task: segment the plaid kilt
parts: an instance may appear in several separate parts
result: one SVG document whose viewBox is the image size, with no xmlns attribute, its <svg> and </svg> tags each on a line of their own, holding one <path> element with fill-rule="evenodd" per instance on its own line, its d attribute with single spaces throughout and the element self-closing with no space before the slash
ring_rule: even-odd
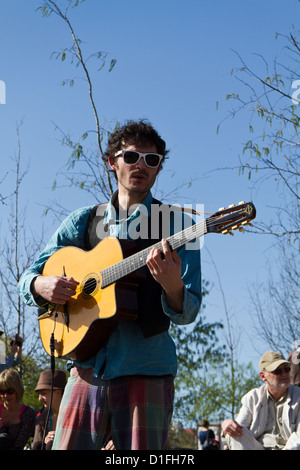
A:
<svg viewBox="0 0 300 470">
<path fill-rule="evenodd" d="M 85 369 L 73 367 L 61 403 L 52 450 L 100 450 L 111 436 L 117 450 L 162 450 L 167 449 L 168 430 L 173 412 L 174 384 L 173 376 L 126 376 L 108 380 L 103 380 L 93 376 L 93 369 Z"/>
</svg>

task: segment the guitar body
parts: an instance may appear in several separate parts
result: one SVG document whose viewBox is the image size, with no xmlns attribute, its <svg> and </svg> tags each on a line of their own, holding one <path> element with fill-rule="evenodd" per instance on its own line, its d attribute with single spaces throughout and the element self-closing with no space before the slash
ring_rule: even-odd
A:
<svg viewBox="0 0 300 470">
<path fill-rule="evenodd" d="M 92 356 L 104 345 L 118 321 L 134 321 L 137 317 L 137 303 L 136 292 L 138 285 L 138 276 L 128 276 L 102 289 L 101 271 L 123 260 L 126 249 L 126 240 L 119 241 L 115 238 L 107 237 L 93 249 L 88 252 L 75 247 L 64 247 L 53 254 L 47 261 L 42 274 L 46 276 L 52 275 L 72 277 L 80 283 L 75 294 L 66 305 L 69 323 L 67 327 L 64 311 L 64 306 L 54 306 L 53 310 L 43 315 L 39 319 L 40 334 L 45 351 L 50 354 L 50 341 L 52 333 L 54 333 L 54 356 L 59 357 L 69 357 L 75 360 L 82 361 Z"/>
</svg>

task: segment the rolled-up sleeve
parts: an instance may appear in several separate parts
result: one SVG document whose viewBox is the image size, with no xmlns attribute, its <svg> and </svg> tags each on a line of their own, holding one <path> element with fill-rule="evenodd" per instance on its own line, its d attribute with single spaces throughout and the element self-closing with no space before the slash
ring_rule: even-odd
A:
<svg viewBox="0 0 300 470">
<path fill-rule="evenodd" d="M 38 276 L 42 274 L 44 266 L 49 257 L 59 249 L 68 246 L 75 246 L 80 248 L 84 248 L 84 235 L 88 217 L 92 207 L 84 207 L 73 212 L 65 219 L 53 235 L 44 249 L 40 254 L 35 262 L 27 269 L 23 273 L 18 284 L 18 293 L 23 302 L 29 306 L 33 306 L 38 307 L 42 305 L 44 299 L 40 298 L 35 299 L 31 291 L 31 286 L 34 279 Z"/>
<path fill-rule="evenodd" d="M 162 302 L 163 310 L 173 323 L 180 325 L 184 325 L 192 323 L 195 320 L 200 309 L 202 299 L 201 278 L 201 261 L 200 248 L 190 250 L 183 246 L 178 252 L 182 263 L 182 279 L 184 283 L 184 294 L 183 311 L 180 313 L 175 312 L 169 308 L 166 299 L 164 291 L 162 295 Z"/>
</svg>

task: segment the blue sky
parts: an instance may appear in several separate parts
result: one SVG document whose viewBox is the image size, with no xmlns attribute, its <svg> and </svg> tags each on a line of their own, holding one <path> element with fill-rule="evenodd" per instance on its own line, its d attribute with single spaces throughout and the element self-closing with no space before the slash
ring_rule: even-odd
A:
<svg viewBox="0 0 300 470">
<path fill-rule="evenodd" d="M 96 63 L 90 62 L 96 103 L 102 123 L 147 118 L 159 131 L 170 149 L 169 159 L 159 180 L 159 189 L 169 191 L 193 178 L 191 187 L 182 189 L 171 202 L 202 204 L 209 213 L 242 200 L 253 200 L 258 210 L 257 219 L 267 221 L 272 217 L 272 206 L 276 197 L 276 189 L 270 182 L 256 187 L 236 171 L 212 171 L 224 167 L 237 166 L 244 142 L 248 139 L 249 116 L 243 115 L 226 121 L 217 136 L 216 128 L 230 110 L 225 95 L 238 90 L 239 85 L 230 74 L 231 69 L 239 65 L 235 50 L 247 61 L 254 61 L 253 53 L 261 53 L 270 63 L 284 44 L 275 38 L 275 33 L 288 33 L 297 20 L 300 10 L 299 0 L 284 2 L 277 0 L 229 1 L 177 0 L 117 0 L 113 1 L 87 0 L 71 11 L 70 18 L 77 35 L 81 38 L 86 56 L 95 51 L 102 50 L 108 52 L 108 61 L 115 58 L 118 62 L 111 73 L 107 67 L 97 73 Z M 51 218 L 40 219 L 45 206 L 57 201 L 69 210 L 95 202 L 85 193 L 66 188 L 52 192 L 52 183 L 69 157 L 69 150 L 61 145 L 54 123 L 77 139 L 88 129 L 95 128 L 85 83 L 79 79 L 72 88 L 59 85 L 65 79 L 81 75 L 81 71 L 69 63 L 50 58 L 53 51 L 59 51 L 71 45 L 71 39 L 64 23 L 55 14 L 45 20 L 35 9 L 42 3 L 34 0 L 0 0 L 0 79 L 6 83 L 6 104 L 0 104 L 0 131 L 1 179 L 8 172 L 0 190 L 4 195 L 13 183 L 13 163 L 11 159 L 17 151 L 16 124 L 21 122 L 21 142 L 23 166 L 31 165 L 22 187 L 21 200 L 27 207 L 28 224 L 37 232 L 43 222 L 46 241 L 56 227 Z M 269 237 L 238 234 L 234 237 L 214 235 L 206 236 L 202 256 L 203 277 L 215 284 L 207 302 L 206 315 L 209 320 L 224 320 L 224 311 L 215 271 L 206 249 L 211 253 L 217 266 L 228 307 L 241 334 L 240 351 L 242 361 L 254 361 L 255 366 L 262 350 L 254 346 L 248 286 L 254 282 L 263 282 L 267 275 L 266 263 L 269 256 L 271 241 Z M 7 218 L 9 209 L 1 205 L 1 220 Z M 1 237 L 5 236 L 5 226 L 1 223 Z"/>
</svg>

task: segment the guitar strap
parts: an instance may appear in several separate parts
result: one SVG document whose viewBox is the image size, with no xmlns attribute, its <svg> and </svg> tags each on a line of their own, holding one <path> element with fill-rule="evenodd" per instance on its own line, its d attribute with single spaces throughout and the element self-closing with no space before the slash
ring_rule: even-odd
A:
<svg viewBox="0 0 300 470">
<path fill-rule="evenodd" d="M 89 251 L 97 245 L 101 240 L 97 235 L 100 231 L 100 233 L 107 233 L 108 237 L 108 227 L 106 223 L 104 226 L 104 218 L 106 210 L 108 203 L 102 203 L 104 204 L 99 204 L 93 207 L 90 213 L 88 218 L 84 237 L 84 241 L 85 249 Z M 101 231 L 96 229 L 97 225 L 102 223 L 103 227 Z M 99 206 L 102 206 L 104 210 L 98 211 Z"/>
<path fill-rule="evenodd" d="M 138 316 L 135 321 L 141 328 L 145 337 L 149 337 L 168 330 L 169 329 L 170 321 L 163 310 L 161 302 L 162 289 L 159 283 L 155 281 L 148 268 L 144 267 L 145 278 L 139 280 L 137 291 L 138 311 Z M 85 233 L 85 248 L 89 250 L 95 247 L 101 240 L 98 235 L 100 233 L 109 235 L 108 227 L 104 225 L 105 207 L 106 202 L 100 212 L 98 209 L 99 205 L 95 206 L 91 211 L 88 220 Z M 134 241 L 136 245 L 136 252 L 140 251 L 160 241 L 162 237 L 162 222 L 160 219 L 159 228 L 159 237 L 156 239 L 151 239 L 149 235 L 147 239 L 139 238 Z M 148 221 L 148 236 L 151 232 L 151 215 Z M 162 204 L 159 200 L 153 199 L 152 204 Z M 100 231 L 99 224 L 104 224 Z M 162 217 L 161 211 L 159 216 Z"/>
</svg>

